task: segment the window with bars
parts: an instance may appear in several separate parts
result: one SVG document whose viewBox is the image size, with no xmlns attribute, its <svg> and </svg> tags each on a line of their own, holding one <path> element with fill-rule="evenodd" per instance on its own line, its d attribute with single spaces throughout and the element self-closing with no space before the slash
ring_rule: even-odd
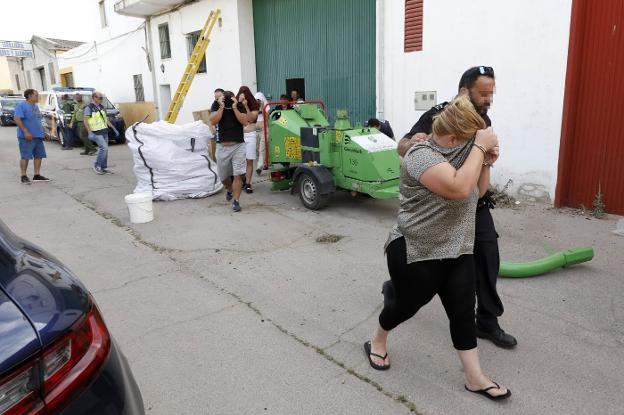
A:
<svg viewBox="0 0 624 415">
<path fill-rule="evenodd" d="M 161 57 L 161 59 L 166 59 L 171 58 L 171 50 L 168 23 L 164 23 L 159 25 L 158 26 L 159 38 Z"/>
<path fill-rule="evenodd" d="M 422 51 L 423 47 L 423 0 L 405 0 L 405 12 L 404 35 L 404 52 Z"/>
<path fill-rule="evenodd" d="M 188 57 L 190 58 L 197 42 L 198 42 L 201 32 L 202 31 L 195 31 L 197 32 L 192 32 L 187 35 L 187 43 Z M 204 55 L 198 69 L 197 73 L 206 73 L 207 71 L 206 63 L 206 59 L 205 55 Z"/>
<path fill-rule="evenodd" d="M 31 73 L 29 69 L 27 72 L 26 70 L 26 83 L 28 88 L 32 88 L 32 86 Z"/>
<path fill-rule="evenodd" d="M 142 78 L 142 74 L 137 74 L 139 75 L 133 75 L 133 81 L 134 85 L 135 97 L 136 102 L 140 102 L 144 101 L 144 92 Z"/>
<path fill-rule="evenodd" d="M 15 79 L 18 92 L 19 90 L 20 92 L 21 88 L 19 76 L 18 74 L 15 74 Z"/>
</svg>

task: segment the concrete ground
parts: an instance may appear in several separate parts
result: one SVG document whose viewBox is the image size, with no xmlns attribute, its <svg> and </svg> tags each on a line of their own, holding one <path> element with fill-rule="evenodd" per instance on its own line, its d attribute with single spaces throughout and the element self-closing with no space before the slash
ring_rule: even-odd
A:
<svg viewBox="0 0 624 415">
<path fill-rule="evenodd" d="M 317 213 L 303 209 L 295 195 L 270 193 L 268 182 L 257 182 L 254 195 L 242 195 L 242 213 L 233 214 L 222 193 L 206 199 L 155 203 L 155 221 L 141 225 L 130 224 L 123 196 L 132 192 L 135 183 L 130 152 L 126 146 L 111 146 L 108 160 L 116 175 L 96 176 L 91 169 L 92 157 L 79 156 L 79 150 L 61 151 L 57 143 L 47 143 L 48 155 L 42 172 L 54 181 L 26 186 L 19 184 L 18 151 L 14 128 L 5 127 L 0 130 L 0 218 L 18 234 L 42 246 L 67 264 L 94 294 L 111 331 L 129 359 L 149 414 L 494 414 L 504 410 L 506 414 L 622 414 L 624 406 L 624 286 L 623 269 L 624 237 L 611 234 L 616 219 L 599 220 L 538 205 L 493 210 L 504 260 L 534 260 L 550 251 L 580 246 L 593 246 L 597 256 L 589 263 L 557 271 L 542 277 L 522 280 L 500 279 L 499 288 L 506 311 L 500 323 L 520 341 L 515 351 L 502 350 L 485 341 L 479 341 L 482 362 L 488 373 L 514 391 L 511 399 L 499 405 L 464 391 L 459 362 L 451 345 L 446 318 L 438 298 L 392 334 L 388 345 L 393 368 L 385 373 L 370 369 L 361 348 L 376 323 L 382 300 L 380 288 L 387 275 L 382 246 L 395 219 L 397 203 L 337 194 L 326 209 Z M 318 243 L 316 238 L 329 234 L 342 236 L 336 243 Z"/>
</svg>

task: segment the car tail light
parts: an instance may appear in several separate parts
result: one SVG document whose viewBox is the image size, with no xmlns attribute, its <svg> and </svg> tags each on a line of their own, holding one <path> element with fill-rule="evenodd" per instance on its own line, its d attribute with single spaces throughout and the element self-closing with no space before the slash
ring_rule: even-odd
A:
<svg viewBox="0 0 624 415">
<path fill-rule="evenodd" d="M 47 409 L 52 412 L 63 405 L 67 398 L 78 392 L 87 385 L 95 373 L 101 366 L 108 355 L 110 348 L 110 336 L 103 320 L 96 306 L 92 305 L 90 311 L 73 326 L 69 334 L 49 350 L 45 352 L 43 357 L 44 379 L 43 390 Z"/>
<path fill-rule="evenodd" d="M 0 379 L 0 414 L 5 415 L 40 414 L 43 409 L 43 403 L 40 399 L 38 391 L 39 383 L 39 368 L 37 364 L 30 363 L 28 366 L 19 368 L 8 375 Z"/>
<path fill-rule="evenodd" d="M 274 171 L 270 173 L 271 181 L 280 181 L 286 178 L 286 176 L 285 172 L 281 171 Z"/>
<path fill-rule="evenodd" d="M 56 413 L 73 396 L 85 388 L 107 358 L 110 348 L 111 339 L 105 324 L 93 301 L 88 312 L 78 320 L 64 337 L 45 349 L 41 357 L 0 380 L 0 415 L 39 415 Z M 39 399 L 43 395 L 43 402 Z"/>
</svg>

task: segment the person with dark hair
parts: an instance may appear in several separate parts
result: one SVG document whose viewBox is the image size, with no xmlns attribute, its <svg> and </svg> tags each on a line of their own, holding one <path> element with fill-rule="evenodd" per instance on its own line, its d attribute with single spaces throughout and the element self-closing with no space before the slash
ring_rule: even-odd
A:
<svg viewBox="0 0 624 415">
<path fill-rule="evenodd" d="M 83 123 L 87 132 L 88 139 L 94 142 L 98 147 L 98 151 L 95 163 L 93 169 L 97 175 L 112 174 L 107 165 L 108 147 L 108 128 L 112 129 L 116 136 L 120 134 L 108 118 L 105 107 L 102 104 L 105 95 L 97 90 L 92 93 L 92 102 L 84 108 L 84 118 Z"/>
<path fill-rule="evenodd" d="M 473 249 L 475 234 L 475 212 L 478 196 L 484 194 L 489 184 L 489 166 L 497 160 L 499 153 L 497 135 L 485 123 L 466 96 L 459 96 L 436 117 L 433 124 L 433 133 L 429 140 L 413 146 L 404 157 L 400 171 L 400 204 L 396 224 L 391 230 L 385 246 L 388 269 L 394 289 L 394 301 L 385 303 L 371 340 L 363 345 L 370 366 L 377 370 L 388 370 L 390 366 L 387 350 L 388 335 L 395 328 L 412 317 L 435 296 L 439 296 L 448 318 L 452 342 L 462 365 L 466 390 L 496 401 L 509 398 L 511 391 L 487 377 L 480 366 L 475 329 L 475 271 Z"/>
<path fill-rule="evenodd" d="M 289 104 L 289 97 L 285 94 L 281 94 L 280 97 L 280 104 L 271 110 L 271 111 L 278 110 L 287 110 L 292 109 L 292 105 Z"/>
<path fill-rule="evenodd" d="M 84 111 L 87 105 L 84 100 L 81 93 L 76 93 L 74 98 L 75 102 L 71 120 L 70 123 L 70 128 L 73 128 L 77 137 L 81 140 L 84 146 L 84 151 L 79 154 L 83 155 L 93 155 L 97 153 L 97 150 L 93 142 L 88 138 L 86 129 L 84 123 Z"/>
<path fill-rule="evenodd" d="M 260 105 L 255 98 L 250 89 L 246 86 L 241 86 L 237 94 L 238 102 L 242 104 L 244 108 L 247 122 L 244 126 L 244 139 L 246 146 L 246 171 L 244 189 L 247 194 L 253 193 L 253 190 L 251 186 L 254 167 L 254 162 L 257 157 L 257 144 L 256 121 L 257 121 L 260 109 Z"/>
<path fill-rule="evenodd" d="M 62 147 L 62 150 L 73 150 L 73 132 L 71 127 L 66 123 L 64 117 L 62 121 L 63 122 L 64 140 Z M 61 108 L 64 115 L 71 115 L 73 112 L 75 103 L 71 102 L 68 94 L 64 94 L 62 97 L 62 104 Z"/>
<path fill-rule="evenodd" d="M 42 124 L 42 117 L 37 104 L 39 99 L 38 92 L 33 89 L 28 89 L 23 93 L 26 101 L 22 101 L 17 104 L 14 112 L 15 122 L 17 126 L 17 136 L 19 144 L 20 156 L 21 184 L 32 184 L 27 175 L 27 171 L 29 160 L 34 159 L 34 174 L 32 182 L 45 182 L 51 180 L 41 175 L 41 169 L 42 159 L 47 157 L 44 142 L 44 132 Z"/>
<path fill-rule="evenodd" d="M 227 190 L 226 195 L 226 201 L 232 201 L 232 209 L 236 212 L 240 212 L 242 208 L 239 201 L 243 185 L 242 176 L 246 174 L 246 149 L 244 139 L 244 125 L 248 123 L 244 105 L 238 102 L 237 98 L 232 91 L 224 91 L 222 95 L 212 104 L 210 122 L 218 127 L 217 144 L 217 162 L 218 174 Z"/>
<path fill-rule="evenodd" d="M 496 286 L 500 262 L 499 248 L 497 240 L 498 236 L 490 210 L 494 205 L 489 190 L 478 202 L 476 214 L 476 226 L 474 252 L 476 271 L 476 289 L 477 305 L 476 322 L 477 336 L 491 341 L 496 345 L 503 348 L 513 348 L 518 344 L 515 337 L 505 332 L 498 323 L 498 319 L 504 312 L 503 304 L 497 292 Z M 495 77 L 493 68 L 485 66 L 477 66 L 466 70 L 459 80 L 459 94 L 468 97 L 488 127 L 492 125 L 488 114 L 495 87 Z M 402 156 L 413 146 L 424 140 L 432 131 L 432 127 L 435 117 L 449 104 L 445 102 L 435 106 L 423 114 L 410 131 L 400 141 L 398 147 L 399 154 Z M 383 290 L 386 301 L 392 301 L 392 283 L 388 280 L 384 285 Z"/>
<path fill-rule="evenodd" d="M 393 139 L 394 139 L 394 134 L 389 122 L 389 121 L 385 120 L 383 122 L 376 118 L 372 118 L 368 120 L 367 125 L 369 127 L 378 129 L 380 132 Z"/>
<path fill-rule="evenodd" d="M 303 102 L 305 99 L 301 94 L 299 90 L 297 89 L 293 89 L 290 93 L 290 97 L 292 102 Z"/>
</svg>

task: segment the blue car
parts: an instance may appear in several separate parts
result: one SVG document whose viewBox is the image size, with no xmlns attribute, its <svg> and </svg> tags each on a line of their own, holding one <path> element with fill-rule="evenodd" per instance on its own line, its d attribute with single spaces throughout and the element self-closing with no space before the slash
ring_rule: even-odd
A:
<svg viewBox="0 0 624 415">
<path fill-rule="evenodd" d="M 140 392 L 125 358 L 109 332 L 93 298 L 79 280 L 59 261 L 36 246 L 16 236 L 0 220 L 0 415 L 49 415 L 53 414 L 74 415 L 126 415 L 145 414 Z"/>
</svg>

